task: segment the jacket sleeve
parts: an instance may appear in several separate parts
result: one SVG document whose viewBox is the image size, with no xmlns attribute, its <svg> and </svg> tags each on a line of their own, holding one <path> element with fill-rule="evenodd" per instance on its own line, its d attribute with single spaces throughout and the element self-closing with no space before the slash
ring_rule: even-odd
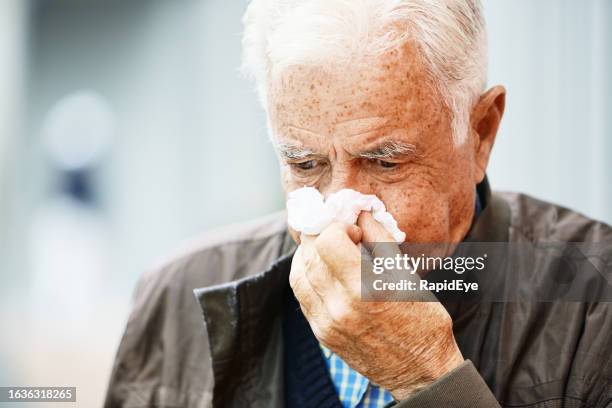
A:
<svg viewBox="0 0 612 408">
<path fill-rule="evenodd" d="M 445 407 L 466 408 L 492 408 L 500 406 L 487 385 L 470 360 L 466 360 L 461 365 L 410 397 L 397 403 L 394 408 L 434 408 Z"/>
<path fill-rule="evenodd" d="M 132 309 L 115 358 L 104 404 L 104 408 L 181 407 L 190 408 L 208 406 L 212 381 L 209 370 L 208 344 L 198 305 L 190 289 L 200 283 L 187 281 L 180 264 L 160 268 L 154 268 L 141 277 L 134 293 Z"/>
</svg>

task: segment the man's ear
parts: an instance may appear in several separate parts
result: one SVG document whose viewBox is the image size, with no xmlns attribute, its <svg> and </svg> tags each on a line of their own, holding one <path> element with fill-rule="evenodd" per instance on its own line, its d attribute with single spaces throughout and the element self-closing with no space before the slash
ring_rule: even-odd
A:
<svg viewBox="0 0 612 408">
<path fill-rule="evenodd" d="M 470 120 L 474 152 L 475 166 L 475 184 L 480 183 L 484 178 L 498 129 L 504 112 L 506 91 L 503 86 L 499 85 L 491 88 L 481 96 L 477 104 L 474 106 Z"/>
</svg>

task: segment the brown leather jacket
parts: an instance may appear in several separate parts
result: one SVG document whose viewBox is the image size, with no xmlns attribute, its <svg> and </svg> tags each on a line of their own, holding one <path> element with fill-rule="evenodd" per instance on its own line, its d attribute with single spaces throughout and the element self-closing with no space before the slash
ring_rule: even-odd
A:
<svg viewBox="0 0 612 408">
<path fill-rule="evenodd" d="M 281 213 L 251 223 L 211 232 L 142 277 L 135 292 L 134 306 L 118 350 L 107 394 L 105 407 L 284 407 L 283 364 L 283 344 L 281 334 L 282 294 L 287 288 L 291 256 L 294 246 L 286 231 L 285 215 Z M 453 319 L 455 335 L 466 363 L 409 399 L 398 403 L 398 407 L 488 407 L 500 405 L 510 407 L 612 407 L 612 303 L 562 302 L 489 303 L 447 306 Z M 519 194 L 492 194 L 484 183 L 485 207 L 470 233 L 470 239 L 493 242 L 596 242 L 606 244 L 612 254 L 612 228 L 566 209 Z"/>
</svg>

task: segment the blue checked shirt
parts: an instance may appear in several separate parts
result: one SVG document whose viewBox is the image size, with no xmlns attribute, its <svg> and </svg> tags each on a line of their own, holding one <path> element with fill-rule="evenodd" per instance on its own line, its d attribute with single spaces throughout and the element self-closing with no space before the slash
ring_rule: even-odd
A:
<svg viewBox="0 0 612 408">
<path fill-rule="evenodd" d="M 389 404 L 393 399 L 390 393 L 374 384 L 370 383 L 368 379 L 352 369 L 338 356 L 330 350 L 324 346 L 320 345 L 333 383 L 344 408 L 382 408 Z"/>
</svg>

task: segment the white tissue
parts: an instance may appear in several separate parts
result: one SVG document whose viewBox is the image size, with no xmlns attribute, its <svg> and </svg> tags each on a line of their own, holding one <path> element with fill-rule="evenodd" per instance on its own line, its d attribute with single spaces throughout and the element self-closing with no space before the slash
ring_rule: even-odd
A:
<svg viewBox="0 0 612 408">
<path fill-rule="evenodd" d="M 373 218 L 379 222 L 393 237 L 396 242 L 401 243 L 405 238 L 405 233 L 398 229 L 397 223 L 391 214 L 387 212 L 385 206 L 381 200 L 374 195 L 365 195 L 351 189 L 344 189 L 331 194 L 326 201 L 320 192 L 312 187 L 304 187 L 290 192 L 287 203 L 288 223 L 294 230 L 309 235 L 317 235 L 330 224 L 336 221 L 351 224 L 355 224 L 361 211 L 371 211 Z"/>
</svg>

